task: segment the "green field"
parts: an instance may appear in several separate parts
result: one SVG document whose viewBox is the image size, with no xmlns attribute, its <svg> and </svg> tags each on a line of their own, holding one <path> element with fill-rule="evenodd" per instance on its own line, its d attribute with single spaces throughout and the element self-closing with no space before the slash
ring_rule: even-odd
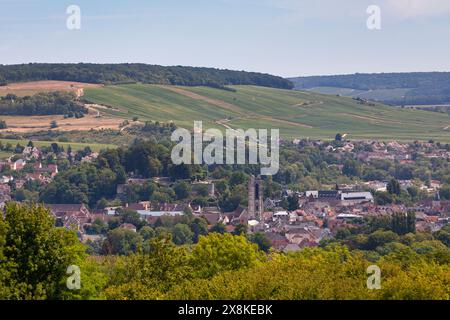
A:
<svg viewBox="0 0 450 320">
<path fill-rule="evenodd" d="M 46 141 L 38 141 L 33 140 L 32 139 L 34 146 L 38 147 L 49 146 L 53 143 L 57 143 L 60 146 L 64 147 L 66 150 L 70 144 L 73 151 L 81 150 L 88 146 L 92 149 L 90 150 L 97 152 L 104 149 L 111 148 L 117 148 L 117 146 L 110 144 L 83 143 L 71 142 Z M 0 141 L 3 145 L 10 144 L 14 147 L 18 144 L 25 146 L 28 144 L 29 140 L 4 139 L 1 137 Z M 9 157 L 9 156 L 13 155 L 13 152 L 4 151 L 0 151 L 0 159 L 4 159 Z"/>
<path fill-rule="evenodd" d="M 174 87 L 138 84 L 108 86 L 101 88 L 90 88 L 85 90 L 85 98 L 95 103 L 112 107 L 101 111 L 117 116 L 130 119 L 134 116 L 138 116 L 139 120 L 170 121 L 187 128 L 192 128 L 194 120 L 202 120 L 205 127 L 224 128 L 223 122 L 216 121 L 229 119 L 225 124 L 233 128 L 279 128 L 282 136 L 286 138 L 313 138 L 332 139 L 336 133 L 347 133 L 349 139 L 368 139 L 427 140 L 432 139 L 450 143 L 450 116 L 417 110 L 409 110 L 378 104 L 374 106 L 363 105 L 350 98 L 327 95 L 306 91 L 284 90 L 251 86 L 233 86 L 236 92 L 228 91 L 206 87 Z"/>
<path fill-rule="evenodd" d="M 366 91 L 347 88 L 330 87 L 316 87 L 307 90 L 310 91 L 324 94 L 339 95 L 349 97 L 360 97 L 358 98 L 380 101 L 403 100 L 404 96 L 412 89 L 405 88 L 385 89 L 366 90 Z"/>
</svg>

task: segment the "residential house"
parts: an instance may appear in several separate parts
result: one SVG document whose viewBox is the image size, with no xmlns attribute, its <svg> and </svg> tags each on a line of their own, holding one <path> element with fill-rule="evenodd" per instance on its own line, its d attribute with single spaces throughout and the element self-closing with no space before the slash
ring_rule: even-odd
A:
<svg viewBox="0 0 450 320">
<path fill-rule="evenodd" d="M 132 224 L 128 223 L 124 223 L 119 226 L 119 229 L 124 229 L 134 231 L 132 232 L 137 232 L 137 227 Z"/>
<path fill-rule="evenodd" d="M 81 233 L 85 232 L 84 231 L 84 225 L 91 222 L 91 215 L 89 209 L 83 204 L 46 204 L 46 206 L 57 220 L 66 228 L 72 228 Z"/>
<path fill-rule="evenodd" d="M 10 165 L 12 170 L 14 171 L 18 171 L 23 169 L 23 168 L 26 164 L 27 163 L 26 160 L 22 159 L 18 159 L 17 161 L 11 163 Z"/>
</svg>

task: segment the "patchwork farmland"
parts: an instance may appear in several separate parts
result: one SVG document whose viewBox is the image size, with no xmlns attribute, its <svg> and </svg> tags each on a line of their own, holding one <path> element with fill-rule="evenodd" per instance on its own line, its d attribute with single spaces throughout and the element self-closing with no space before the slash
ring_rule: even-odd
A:
<svg viewBox="0 0 450 320">
<path fill-rule="evenodd" d="M 204 87 L 188 87 L 136 84 L 128 84 L 85 89 L 85 98 L 91 102 L 103 106 L 100 111 L 109 115 L 129 119 L 137 117 L 142 121 L 149 120 L 166 122 L 170 120 L 183 127 L 192 128 L 193 120 L 203 120 L 204 127 L 225 128 L 279 128 L 282 136 L 286 138 L 303 137 L 331 139 L 337 133 L 347 133 L 350 139 L 369 139 L 424 140 L 433 139 L 450 142 L 449 116 L 420 110 L 409 110 L 377 104 L 373 105 L 363 104 L 350 98 L 327 95 L 311 92 L 266 88 L 254 86 L 231 86 L 231 91 Z"/>
</svg>

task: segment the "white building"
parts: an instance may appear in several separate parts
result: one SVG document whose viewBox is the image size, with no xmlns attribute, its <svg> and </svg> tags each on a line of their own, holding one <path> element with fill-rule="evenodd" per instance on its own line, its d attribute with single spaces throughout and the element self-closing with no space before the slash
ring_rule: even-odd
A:
<svg viewBox="0 0 450 320">
<path fill-rule="evenodd" d="M 342 192 L 340 195 L 340 200 L 346 203 L 351 204 L 366 202 L 374 202 L 374 198 L 370 192 Z"/>
</svg>

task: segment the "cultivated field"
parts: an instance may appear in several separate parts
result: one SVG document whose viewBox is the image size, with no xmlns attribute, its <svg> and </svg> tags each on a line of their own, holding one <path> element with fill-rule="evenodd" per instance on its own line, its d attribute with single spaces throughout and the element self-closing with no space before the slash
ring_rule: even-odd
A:
<svg viewBox="0 0 450 320">
<path fill-rule="evenodd" d="M 86 88 L 85 98 L 95 103 L 113 108 L 101 108 L 101 112 L 114 116 L 131 119 L 135 115 L 141 120 L 172 121 L 183 127 L 192 128 L 194 120 L 202 120 L 205 127 L 226 128 L 279 128 L 282 136 L 288 138 L 298 137 L 323 138 L 327 139 L 334 138 L 336 133 L 347 133 L 350 139 L 422 140 L 435 139 L 441 141 L 450 142 L 450 116 L 417 110 L 410 110 L 386 106 L 381 104 L 375 106 L 363 105 L 350 98 L 325 95 L 317 93 L 292 90 L 284 90 L 251 86 L 233 86 L 236 92 L 204 87 L 187 87 L 136 84 L 109 86 L 99 88 Z"/>
<path fill-rule="evenodd" d="M 307 90 L 310 91 L 325 94 L 346 96 L 347 97 L 359 97 L 359 98 L 372 100 L 381 101 L 402 100 L 405 96 L 411 89 L 405 88 L 385 89 L 365 90 L 367 91 L 347 88 L 333 87 L 316 87 Z"/>
<path fill-rule="evenodd" d="M 18 133 L 33 132 L 51 129 L 50 124 L 53 120 L 57 122 L 58 128 L 53 130 L 64 131 L 71 131 L 73 130 L 86 131 L 93 129 L 119 129 L 119 125 L 122 121 L 121 119 L 109 116 L 104 117 L 102 112 L 87 106 L 90 113 L 79 119 L 71 118 L 64 119 L 63 115 L 35 116 L 0 116 L 0 119 L 6 121 L 8 128 L 0 131 L 0 133 Z M 73 92 L 78 96 L 84 95 L 84 88 L 99 88 L 103 85 L 63 81 L 35 81 L 33 82 L 13 83 L 6 86 L 0 86 L 0 96 L 12 93 L 21 96 L 37 94 L 41 92 L 60 91 L 68 91 Z"/>
<path fill-rule="evenodd" d="M 120 118 L 104 116 L 99 117 L 89 114 L 84 117 L 79 119 L 71 118 L 65 118 L 61 115 L 39 116 L 1 116 L 0 119 L 6 121 L 7 125 L 7 129 L 0 130 L 0 133 L 6 134 L 9 133 L 20 133 L 33 132 L 45 130 L 70 131 L 77 130 L 82 131 L 106 129 L 112 129 L 119 130 L 119 125 L 122 121 Z M 55 120 L 58 126 L 56 129 L 51 129 L 50 123 Z"/>
<path fill-rule="evenodd" d="M 10 93 L 20 96 L 32 95 L 40 92 L 63 91 L 69 91 L 74 92 L 79 95 L 83 95 L 82 94 L 83 89 L 88 88 L 93 88 L 100 87 L 103 85 L 96 84 L 92 84 L 76 82 L 62 81 L 31 81 L 33 82 L 12 83 L 5 86 L 0 86 L 0 97 Z"/>
</svg>

